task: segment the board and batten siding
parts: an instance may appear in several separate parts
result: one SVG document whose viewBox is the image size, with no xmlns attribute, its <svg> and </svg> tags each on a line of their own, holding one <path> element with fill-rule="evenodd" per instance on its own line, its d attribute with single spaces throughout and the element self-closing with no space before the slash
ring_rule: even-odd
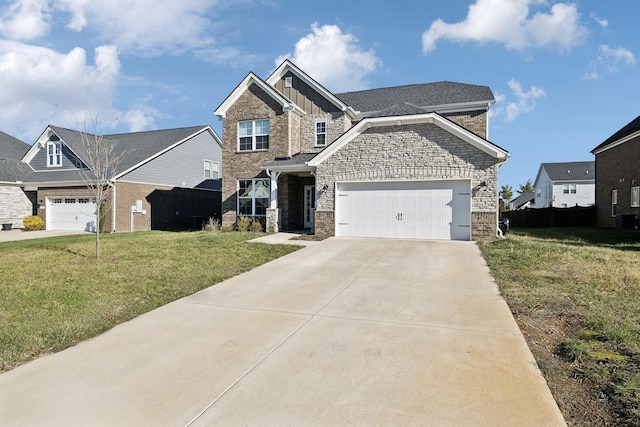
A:
<svg viewBox="0 0 640 427">
<path fill-rule="evenodd" d="M 215 140 L 211 133 L 205 130 L 199 133 L 186 141 L 128 173 L 118 180 L 122 181 L 162 185 L 174 187 L 212 189 L 219 189 L 219 180 L 205 180 L 204 173 L 204 159 L 218 163 L 220 174 L 222 167 L 221 163 L 222 153 L 221 147 Z"/>
</svg>

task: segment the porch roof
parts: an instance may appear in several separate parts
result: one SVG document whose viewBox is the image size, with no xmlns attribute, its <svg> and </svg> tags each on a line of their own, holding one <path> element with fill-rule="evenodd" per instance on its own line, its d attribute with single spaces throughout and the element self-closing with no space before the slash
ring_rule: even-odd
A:
<svg viewBox="0 0 640 427">
<path fill-rule="evenodd" d="M 316 169 L 307 163 L 319 153 L 298 153 L 291 157 L 277 158 L 273 161 L 263 164 L 261 168 L 265 170 L 280 172 L 310 172 Z"/>
</svg>

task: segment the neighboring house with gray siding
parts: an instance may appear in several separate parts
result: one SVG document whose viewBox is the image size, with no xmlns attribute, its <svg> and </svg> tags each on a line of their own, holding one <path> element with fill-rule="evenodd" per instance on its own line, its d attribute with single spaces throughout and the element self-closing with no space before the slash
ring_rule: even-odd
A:
<svg viewBox="0 0 640 427">
<path fill-rule="evenodd" d="M 235 223 L 239 215 L 255 217 L 264 222 L 268 231 L 305 229 L 320 236 L 344 236 L 466 240 L 494 238 L 497 234 L 498 216 L 498 167 L 509 158 L 509 153 L 488 140 L 488 108 L 496 102 L 489 87 L 450 82 L 428 83 L 337 94 L 332 93 L 287 59 L 265 80 L 250 72 L 214 112 L 223 122 L 223 160 L 222 219 L 225 226 Z"/>
<path fill-rule="evenodd" d="M 22 220 L 33 213 L 33 204 L 29 197 L 22 189 L 24 176 L 29 172 L 29 168 L 20 161 L 29 148 L 29 145 L 5 133 L 0 131 L 0 223 L 4 228 L 23 227 Z"/>
<path fill-rule="evenodd" d="M 114 157 L 121 158 L 106 185 L 109 189 L 104 206 L 105 218 L 102 227 L 105 232 L 124 231 L 197 229 L 210 217 L 220 218 L 221 156 L 221 140 L 210 126 L 203 126 L 98 136 L 55 126 L 48 126 L 22 158 L 22 164 L 27 170 L 22 179 L 23 192 L 33 195 L 35 211 L 45 222 L 47 229 L 96 231 L 96 202 L 87 188 L 87 175 L 82 171 L 92 168 L 86 149 L 98 139 L 112 147 Z"/>
</svg>

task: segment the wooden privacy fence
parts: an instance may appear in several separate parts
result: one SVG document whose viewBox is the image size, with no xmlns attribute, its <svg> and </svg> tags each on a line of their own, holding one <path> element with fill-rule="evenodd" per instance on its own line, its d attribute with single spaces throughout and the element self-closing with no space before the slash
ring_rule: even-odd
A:
<svg viewBox="0 0 640 427">
<path fill-rule="evenodd" d="M 582 207 L 577 206 L 568 208 L 554 208 L 528 209 L 513 211 L 502 212 L 502 219 L 509 218 L 509 227 L 569 227 L 573 226 L 592 227 L 596 226 L 596 206 Z"/>
</svg>

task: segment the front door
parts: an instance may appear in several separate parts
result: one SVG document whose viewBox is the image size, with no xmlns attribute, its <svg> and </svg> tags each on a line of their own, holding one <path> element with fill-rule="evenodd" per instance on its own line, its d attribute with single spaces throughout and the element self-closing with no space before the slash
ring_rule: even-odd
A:
<svg viewBox="0 0 640 427">
<path fill-rule="evenodd" d="M 309 186 L 304 186 L 304 228 L 308 228 L 312 229 L 314 226 L 314 213 L 316 200 L 315 199 L 315 186 L 307 185 Z"/>
</svg>

